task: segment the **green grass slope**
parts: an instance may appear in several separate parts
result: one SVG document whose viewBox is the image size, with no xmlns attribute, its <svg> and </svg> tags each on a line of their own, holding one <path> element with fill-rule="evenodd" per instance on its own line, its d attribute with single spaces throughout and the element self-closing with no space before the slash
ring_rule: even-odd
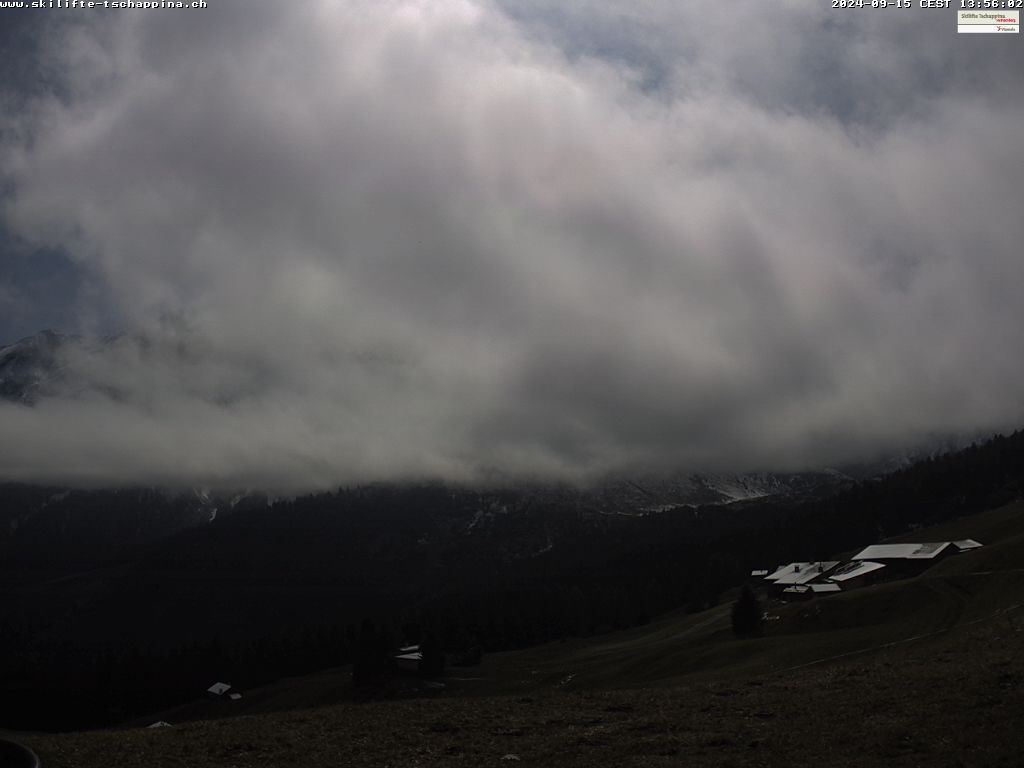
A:
<svg viewBox="0 0 1024 768">
<path fill-rule="evenodd" d="M 461 697 L 337 705 L 320 709 L 185 724 L 157 731 L 142 729 L 28 738 L 49 768 L 79 768 L 163 766 L 262 768 L 273 766 L 480 766 L 517 764 L 597 768 L 605 766 L 771 766 L 817 764 L 852 768 L 870 766 L 942 766 L 1017 767 L 1024 752 L 1024 733 L 1017 722 L 1024 706 L 1024 634 L 1003 622 L 981 622 L 948 634 L 940 647 L 893 646 L 863 658 L 763 675 L 676 686 L 626 690 L 552 691 L 525 696 Z"/>
<path fill-rule="evenodd" d="M 1024 730 L 1017 727 L 1024 696 L 1024 503 L 1019 503 L 914 533 L 904 541 L 976 538 L 987 546 L 950 558 L 917 577 L 790 605 L 772 605 L 764 637 L 742 641 L 731 636 L 728 604 L 697 615 L 669 615 L 646 626 L 597 638 L 567 641 L 516 652 L 488 655 L 479 668 L 450 670 L 447 693 L 435 698 L 362 704 L 340 703 L 322 708 L 184 724 L 159 731 L 137 730 L 25 737 L 49 766 L 224 765 L 502 765 L 507 754 L 536 765 L 781 765 L 800 760 L 828 760 L 828 765 L 937 765 L 1018 766 L 1024 751 Z M 237 710 L 207 702 L 177 713 L 182 719 L 323 704 L 343 695 L 345 672 L 342 668 L 252 691 Z"/>
<path fill-rule="evenodd" d="M 517 652 L 490 655 L 475 676 L 482 679 L 459 684 L 459 689 L 490 693 L 516 693 L 554 687 L 567 689 L 667 685 L 740 675 L 765 674 L 826 660 L 845 654 L 868 653 L 890 643 L 926 639 L 963 623 L 991 617 L 1024 601 L 1024 501 L 920 531 L 898 540 L 921 541 L 975 538 L 987 546 L 946 560 L 917 577 L 787 605 L 772 604 L 769 612 L 778 619 L 767 622 L 765 636 L 752 641 L 732 637 L 728 604 L 696 615 L 672 614 L 653 624 L 599 638 L 551 644 Z M 828 553 L 807 553 L 808 559 Z"/>
</svg>

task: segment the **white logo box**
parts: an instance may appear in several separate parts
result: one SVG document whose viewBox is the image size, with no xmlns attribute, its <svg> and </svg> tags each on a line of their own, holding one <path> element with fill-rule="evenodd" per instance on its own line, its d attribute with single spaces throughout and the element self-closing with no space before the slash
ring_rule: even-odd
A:
<svg viewBox="0 0 1024 768">
<path fill-rule="evenodd" d="M 958 15 L 958 33 L 977 33 L 1014 34 L 1019 33 L 1019 24 L 1020 10 L 959 10 Z"/>
</svg>

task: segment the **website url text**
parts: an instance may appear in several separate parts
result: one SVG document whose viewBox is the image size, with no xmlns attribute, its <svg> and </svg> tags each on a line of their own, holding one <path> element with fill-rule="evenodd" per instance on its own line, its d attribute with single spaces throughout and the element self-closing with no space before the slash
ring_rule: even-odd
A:
<svg viewBox="0 0 1024 768">
<path fill-rule="evenodd" d="M 172 0 L 33 0 L 29 1 L 19 0 L 17 1 L 0 1 L 0 9 L 11 8 L 45 9 L 50 8 L 138 8 L 149 9 L 166 8 L 208 8 L 206 0 L 197 0 L 186 2 L 179 2 Z"/>
</svg>

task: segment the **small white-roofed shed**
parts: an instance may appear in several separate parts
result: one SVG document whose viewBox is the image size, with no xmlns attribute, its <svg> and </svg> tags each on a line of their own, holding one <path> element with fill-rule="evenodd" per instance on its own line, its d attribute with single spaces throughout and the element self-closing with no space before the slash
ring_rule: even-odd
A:
<svg viewBox="0 0 1024 768">
<path fill-rule="evenodd" d="M 828 580 L 841 585 L 843 589 L 852 589 L 872 583 L 881 579 L 884 575 L 885 564 L 872 561 L 852 561 L 841 566 L 829 575 Z"/>
<path fill-rule="evenodd" d="M 221 698 L 231 690 L 231 684 L 220 682 L 216 682 L 207 689 L 207 695 L 213 698 Z"/>
<path fill-rule="evenodd" d="M 982 547 L 983 544 L 973 539 L 966 539 L 964 540 L 954 541 L 953 544 L 961 551 L 966 551 L 976 549 Z"/>
</svg>

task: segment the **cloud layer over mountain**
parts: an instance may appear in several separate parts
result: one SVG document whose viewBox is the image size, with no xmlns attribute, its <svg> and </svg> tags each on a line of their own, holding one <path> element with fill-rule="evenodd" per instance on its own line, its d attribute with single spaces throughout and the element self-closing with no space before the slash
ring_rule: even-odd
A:
<svg viewBox="0 0 1024 768">
<path fill-rule="evenodd" d="M 75 388 L 34 406 L 0 405 L 0 474 L 11 479 L 309 488 L 369 480 L 428 477 L 470 481 L 506 476 L 581 480 L 636 468 L 750 469 L 818 466 L 913 441 L 930 432 L 1005 428 L 1023 421 L 1024 263 L 1017 228 L 1024 201 L 1018 134 L 1024 119 L 1018 41 L 958 39 L 948 12 L 845 14 L 800 2 L 684 6 L 669 2 L 613 3 L 310 0 L 304 4 L 219 2 L 206 10 L 53 15 L 40 29 L 39 81 L 2 130 L 6 228 L 31 247 L 68 254 L 91 290 L 81 301 L 81 325 L 111 313 L 134 340 L 68 353 Z"/>
</svg>

